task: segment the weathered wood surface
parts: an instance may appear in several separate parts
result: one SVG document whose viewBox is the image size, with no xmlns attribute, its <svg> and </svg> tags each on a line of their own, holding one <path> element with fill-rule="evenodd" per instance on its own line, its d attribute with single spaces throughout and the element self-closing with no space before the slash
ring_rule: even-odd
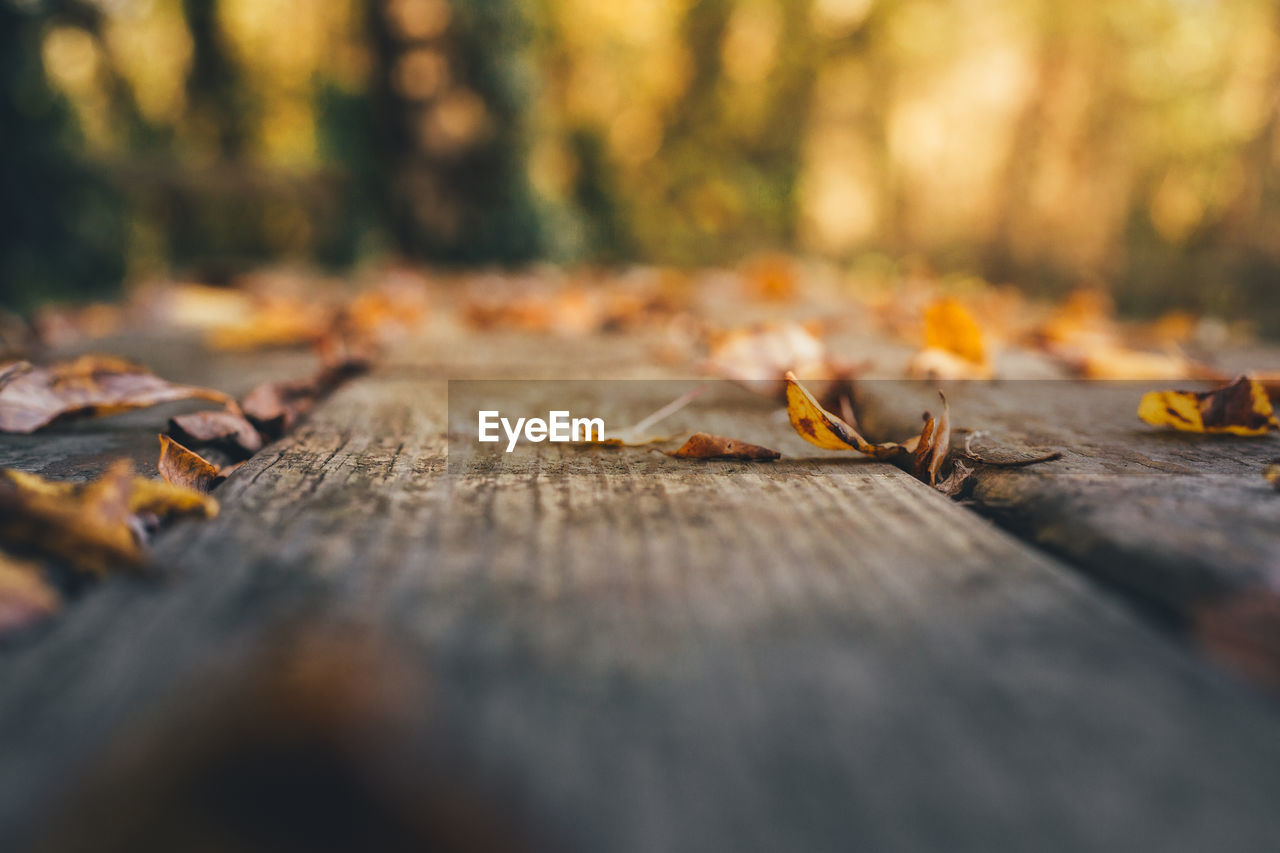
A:
<svg viewBox="0 0 1280 853">
<path fill-rule="evenodd" d="M 999 383 L 945 382 L 954 425 L 981 431 L 972 448 L 989 458 L 1006 460 L 1043 451 L 1061 450 L 1062 460 L 1023 468 L 977 466 L 970 501 L 1006 527 L 1127 592 L 1156 612 L 1188 626 L 1225 658 L 1274 683 L 1280 683 L 1280 498 L 1261 476 L 1265 461 L 1280 455 L 1280 442 L 1275 435 L 1259 438 L 1197 435 L 1153 428 L 1138 420 L 1136 409 L 1143 392 L 1187 383 L 1129 382 L 1012 381 Z M 921 408 L 938 409 L 935 385 L 874 380 L 863 384 L 860 417 L 870 433 L 900 437 L 918 427 Z M 1236 608 L 1247 599 L 1249 609 L 1224 622 L 1217 617 L 1218 608 Z"/>
<path fill-rule="evenodd" d="M 589 453 L 545 445 L 534 457 L 448 474 L 445 457 L 445 381 L 450 364 L 478 364 L 463 344 L 442 342 L 342 387 L 299 431 L 252 459 L 218 491 L 224 510 L 216 521 L 173 529 L 155 552 L 170 577 L 160 586 L 116 577 L 84 597 L 44 636 L 0 658 L 0 847 L 11 849 L 31 830 L 58 849 L 137 850 L 147 841 L 173 850 L 250 841 L 262 849 L 345 849 L 377 828 L 379 849 L 546 847 L 571 850 L 1040 849 L 1265 849 L 1280 833 L 1280 721 L 1273 707 L 1172 644 L 1096 587 L 892 468 L 812 452 L 763 404 L 709 414 L 744 439 L 772 445 L 794 457 L 772 465 L 681 462 L 643 451 Z M 496 339 L 469 344 L 494 355 L 471 375 L 565 374 L 577 360 L 570 344 L 517 352 Z M 635 363 L 621 347 L 579 375 Z M 85 787 L 67 800 L 48 799 L 82 777 Z"/>
</svg>

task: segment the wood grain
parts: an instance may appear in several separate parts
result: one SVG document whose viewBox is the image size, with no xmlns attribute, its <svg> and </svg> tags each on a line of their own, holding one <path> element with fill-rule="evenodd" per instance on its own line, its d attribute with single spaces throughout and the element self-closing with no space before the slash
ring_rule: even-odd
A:
<svg viewBox="0 0 1280 853">
<path fill-rule="evenodd" d="M 973 504 L 1008 528 L 1122 590 L 1152 610 L 1195 630 L 1216 607 L 1233 605 L 1241 597 L 1272 598 L 1280 587 L 1280 498 L 1260 476 L 1265 461 L 1280 454 L 1280 440 L 1275 435 L 1259 438 L 1198 435 L 1151 428 L 1136 418 L 1137 403 L 1144 391 L 1168 387 L 1171 383 L 1014 381 L 999 383 L 945 383 L 955 425 L 983 432 L 973 446 L 992 458 L 1052 450 L 1062 451 L 1062 460 L 1024 468 L 977 466 L 971 498 Z M 889 381 L 863 384 L 860 417 L 870 433 L 899 437 L 917 426 L 921 407 L 937 408 L 936 385 Z M 1280 621 L 1259 616 L 1241 630 L 1254 636 L 1254 649 L 1241 637 L 1238 657 L 1252 673 L 1280 685 L 1280 660 L 1273 657 L 1280 637 Z M 1259 652 L 1273 660 L 1266 673 L 1250 661 Z"/>
<path fill-rule="evenodd" d="M 1264 849 L 1280 832 L 1272 795 L 1280 783 L 1280 726 L 1272 706 L 1200 663 L 1074 573 L 890 467 L 810 452 L 765 405 L 706 413 L 719 423 L 751 424 L 741 438 L 779 448 L 789 457 L 775 464 L 679 461 L 641 450 L 604 453 L 545 446 L 511 461 L 479 460 L 452 475 L 446 461 L 445 381 L 417 354 L 339 389 L 298 432 L 251 460 L 218 491 L 225 510 L 214 522 L 171 530 L 155 553 L 171 575 L 160 587 L 116 578 L 85 598 L 41 640 L 0 660 L 0 842 L 34 830 L 54 849 L 130 850 L 161 837 L 167 849 L 189 849 L 215 829 L 245 847 L 309 825 L 334 850 L 346 831 L 384 832 L 382 850 L 466 841 L 476 850 L 525 846 L 572 850 L 1115 849 Z M 526 372 L 553 372 L 546 358 L 517 359 Z M 392 818 L 369 802 L 402 804 Z M 300 812 L 289 791 L 306 792 Z M 495 362 L 475 373 L 502 375 Z"/>
</svg>

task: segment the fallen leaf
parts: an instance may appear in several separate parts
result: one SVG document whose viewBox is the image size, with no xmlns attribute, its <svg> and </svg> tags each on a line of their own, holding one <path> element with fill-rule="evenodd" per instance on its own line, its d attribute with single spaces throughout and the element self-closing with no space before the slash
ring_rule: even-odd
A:
<svg viewBox="0 0 1280 853">
<path fill-rule="evenodd" d="M 1280 457 L 1269 461 L 1263 468 L 1263 477 L 1275 490 L 1280 491 Z"/>
<path fill-rule="evenodd" d="M 940 469 L 949 452 L 950 444 L 950 429 L 949 406 L 942 394 L 943 412 L 937 419 L 926 412 L 925 417 L 925 425 L 917 442 L 912 456 L 911 471 L 919 479 L 931 485 L 936 485 Z"/>
<path fill-rule="evenodd" d="M 49 483 L 31 474 L 16 478 L 13 471 L 5 471 L 0 481 L 0 538 L 6 546 L 62 559 L 80 570 L 101 575 L 114 566 L 136 567 L 144 561 L 134 516 L 129 506 L 132 478 L 127 465 L 110 468 L 97 480 L 84 485 Z"/>
<path fill-rule="evenodd" d="M 266 438 L 274 440 L 290 430 L 314 405 L 321 391 L 312 379 L 279 382 L 269 382 L 258 385 L 242 400 L 241 407 L 245 415 Z"/>
<path fill-rule="evenodd" d="M 60 595 L 45 581 L 40 567 L 34 563 L 17 559 L 0 551 L 0 635 L 39 623 L 57 611 L 60 606 Z"/>
<path fill-rule="evenodd" d="M 161 450 L 157 469 L 166 483 L 187 488 L 204 494 L 208 493 L 225 479 L 218 468 L 199 455 L 175 441 L 167 435 L 159 435 Z"/>
<path fill-rule="evenodd" d="M 169 433 L 178 441 L 185 445 L 196 447 L 212 445 L 239 459 L 247 458 L 261 449 L 263 445 L 262 437 L 254 426 L 241 414 L 224 410 L 212 410 L 193 413 L 174 417 L 169 421 Z"/>
<path fill-rule="evenodd" d="M 327 365 L 311 378 L 297 380 L 265 382 L 252 389 L 242 401 L 239 408 L 264 438 L 274 441 L 290 430 L 311 410 L 319 399 L 330 392 L 342 381 L 367 369 L 368 364 L 360 360 L 345 360 Z"/>
<path fill-rule="evenodd" d="M 927 307 L 924 314 L 924 349 L 943 349 L 973 364 L 985 364 L 988 360 L 983 332 L 976 320 L 960 302 L 952 298 L 942 298 Z"/>
<path fill-rule="evenodd" d="M 695 459 L 724 459 L 761 461 L 778 459 L 782 455 L 777 451 L 768 448 L 709 433 L 701 432 L 694 434 L 679 448 L 666 454 L 673 457 Z"/>
<path fill-rule="evenodd" d="M 944 479 L 936 483 L 935 488 L 949 497 L 959 497 L 963 495 L 972 480 L 974 469 L 967 465 L 963 460 L 957 459 L 953 464 L 952 472 Z"/>
<path fill-rule="evenodd" d="M 1280 400 L 1280 371 L 1264 371 L 1262 372 L 1252 372 L 1249 374 L 1251 378 L 1263 385 L 1269 396 L 1274 400 Z"/>
<path fill-rule="evenodd" d="M 213 499 L 192 491 L 134 475 L 131 464 L 123 459 L 89 483 L 51 481 L 26 472 L 0 469 L 0 542 L 6 546 L 63 560 L 79 570 L 99 574 L 117 566 L 140 566 L 146 557 L 141 543 L 152 524 L 179 516 L 213 517 L 219 508 Z"/>
<path fill-rule="evenodd" d="M 970 313 L 959 301 L 948 297 L 933 302 L 924 312 L 924 348 L 914 356 L 908 367 L 908 376 L 938 379 L 988 379 L 992 372 L 982 329 Z"/>
<path fill-rule="evenodd" d="M 1243 436 L 1260 436 L 1280 427 L 1265 388 L 1259 383 L 1243 376 L 1225 386 L 1208 392 L 1176 391 L 1150 391 L 1142 397 L 1137 412 L 1141 419 L 1154 426 L 1166 426 L 1183 431 L 1206 433 L 1224 433 Z"/>
<path fill-rule="evenodd" d="M 219 505 L 215 499 L 192 489 L 147 477 L 135 477 L 129 503 L 130 511 L 138 515 L 146 514 L 162 519 L 173 519 L 181 517 L 208 519 L 216 517 L 219 511 Z M 231 466 L 221 471 L 225 475 L 238 466 Z"/>
<path fill-rule="evenodd" d="M 878 459 L 891 460 L 905 452 L 902 446 L 895 443 L 873 444 L 861 436 L 856 429 L 837 416 L 824 409 L 808 391 L 797 380 L 794 373 L 788 371 L 785 375 L 788 417 L 795 431 L 815 446 L 830 450 L 843 450 L 854 449 Z"/>
<path fill-rule="evenodd" d="M 86 355 L 71 361 L 40 368 L 25 362 L 0 369 L 0 431 L 30 433 L 59 419 L 73 417 L 101 416 L 178 400 L 204 399 L 235 407 L 234 400 L 222 393 L 208 389 L 170 383 L 145 368 L 123 359 L 98 355 Z"/>
<path fill-rule="evenodd" d="M 943 412 L 937 419 L 925 412 L 922 433 L 903 442 L 871 443 L 842 419 L 824 409 L 791 373 L 787 373 L 786 386 L 789 419 L 796 432 L 811 443 L 821 448 L 833 450 L 856 450 L 878 460 L 891 462 L 929 485 L 937 485 L 942 466 L 949 454 L 951 433 L 949 407 L 942 394 Z"/>
</svg>

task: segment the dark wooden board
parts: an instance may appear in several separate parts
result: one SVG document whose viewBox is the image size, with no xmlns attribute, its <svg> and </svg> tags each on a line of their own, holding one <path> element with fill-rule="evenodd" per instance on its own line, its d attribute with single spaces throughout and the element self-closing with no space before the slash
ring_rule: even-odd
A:
<svg viewBox="0 0 1280 853">
<path fill-rule="evenodd" d="M 982 511 L 1028 539 L 1122 589 L 1152 609 L 1197 631 L 1208 630 L 1207 642 L 1254 674 L 1280 684 L 1280 606 L 1276 606 L 1275 590 L 1280 589 L 1280 496 L 1260 476 L 1266 460 L 1280 455 L 1280 436 L 1249 438 L 1182 433 L 1147 426 L 1135 414 L 1143 391 L 1184 386 L 1189 383 L 1137 382 L 1008 381 L 944 383 L 955 426 L 982 431 L 972 447 L 986 458 L 1007 460 L 1051 450 L 1062 451 L 1062 460 L 1023 468 L 978 466 L 969 499 Z M 938 410 L 937 383 L 871 382 L 862 384 L 860 417 L 865 428 L 879 437 L 899 437 L 917 429 L 922 408 Z M 1241 599 L 1253 602 L 1244 619 L 1221 624 L 1214 615 L 1222 607 L 1239 607 Z M 1230 639 L 1219 635 L 1219 628 L 1229 628 Z M 958 435 L 955 444 L 962 449 L 966 436 Z"/>
<path fill-rule="evenodd" d="M 444 363 L 409 354 L 337 391 L 299 431 L 251 460 L 221 488 L 218 520 L 170 530 L 155 551 L 169 578 L 160 585 L 116 577 L 85 597 L 42 637 L 0 656 L 0 843 L 27 829 L 57 835 L 56 849 L 133 850 L 160 831 L 169 850 L 230 837 L 281 850 L 274 832 L 309 826 L 332 849 L 355 826 L 398 827 L 382 849 L 510 839 L 570 850 L 1035 849 L 1263 849 L 1280 835 L 1280 723 L 1271 705 L 1187 654 L 1093 585 L 893 468 L 809 451 L 768 404 L 709 414 L 794 457 L 771 465 L 677 462 L 647 451 L 589 452 L 547 446 L 533 456 L 447 472 Z M 542 358 L 508 349 L 501 355 L 523 372 L 563 373 L 574 348 L 543 345 Z M 477 375 L 503 375 L 496 356 Z M 391 819 L 372 801 L 400 804 Z"/>
</svg>

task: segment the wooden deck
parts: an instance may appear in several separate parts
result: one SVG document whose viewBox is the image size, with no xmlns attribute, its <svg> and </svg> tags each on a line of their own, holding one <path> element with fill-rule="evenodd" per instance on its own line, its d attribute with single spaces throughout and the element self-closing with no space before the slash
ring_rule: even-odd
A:
<svg viewBox="0 0 1280 853">
<path fill-rule="evenodd" d="M 679 462 L 642 449 L 591 453 L 550 446 L 509 465 L 448 468 L 447 378 L 662 376 L 636 342 L 457 335 L 407 347 L 335 392 L 298 430 L 254 457 L 219 489 L 220 517 L 168 530 L 154 549 L 162 580 L 114 577 L 81 595 L 47 632 L 0 651 L 0 849 L 105 850 L 171 849 L 930 850 L 1267 850 L 1280 835 L 1280 710 L 1266 692 L 1268 619 L 1245 630 L 1252 682 L 1211 661 L 1187 637 L 1219 603 L 1274 587 L 1280 571 L 1280 505 L 1252 465 L 1275 441 L 1205 444 L 1142 430 L 1138 421 L 1089 422 L 1071 388 L 1020 389 L 1043 396 L 1035 417 L 1006 388 L 953 389 L 953 419 L 1024 446 L 1063 449 L 1067 459 L 1047 467 L 982 471 L 968 506 L 955 503 L 894 468 L 810 449 L 765 400 L 703 408 L 698 416 L 786 454 L 776 464 Z M 146 459 L 167 408 L 0 440 L 0 465 L 63 475 L 88 475 L 118 453 Z M 209 362 L 180 342 L 115 342 L 175 378 L 239 391 L 263 376 L 297 371 L 295 356 Z M 918 424 L 917 401 L 873 388 L 867 398 L 868 429 L 890 433 Z M 1129 390 L 1114 385 L 1107 410 L 1132 413 Z"/>
</svg>

